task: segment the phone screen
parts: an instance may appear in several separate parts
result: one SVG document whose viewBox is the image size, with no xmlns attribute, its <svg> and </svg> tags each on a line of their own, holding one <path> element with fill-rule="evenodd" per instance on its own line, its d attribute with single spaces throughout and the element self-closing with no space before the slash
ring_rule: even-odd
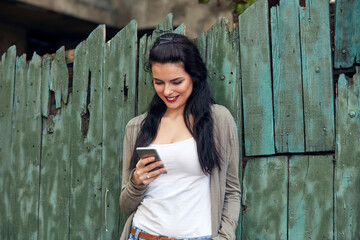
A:
<svg viewBox="0 0 360 240">
<path fill-rule="evenodd" d="M 140 158 L 144 157 L 148 157 L 153 156 L 155 157 L 155 161 L 159 161 L 161 160 L 159 155 L 156 149 L 155 148 L 145 147 L 137 147 L 136 150 Z M 162 167 L 157 167 L 153 169 L 150 171 L 154 171 L 161 168 Z M 164 165 L 161 166 L 164 167 Z M 168 172 L 163 172 L 166 173 Z M 148 164 L 150 164 L 149 162 Z"/>
</svg>

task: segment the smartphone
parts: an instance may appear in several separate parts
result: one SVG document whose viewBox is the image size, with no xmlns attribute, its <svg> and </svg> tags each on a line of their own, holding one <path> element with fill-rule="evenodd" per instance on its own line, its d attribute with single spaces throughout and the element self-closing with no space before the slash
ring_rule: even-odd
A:
<svg viewBox="0 0 360 240">
<path fill-rule="evenodd" d="M 156 149 L 155 148 L 147 147 L 137 147 L 136 150 L 140 158 L 145 157 L 151 157 L 151 156 L 155 157 L 155 161 L 159 161 L 161 160 L 159 155 Z M 157 167 L 151 170 L 152 171 L 154 171 L 160 169 L 162 167 L 164 167 L 164 165 Z M 167 173 L 166 171 L 163 173 Z M 148 164 L 150 164 L 149 162 Z"/>
</svg>

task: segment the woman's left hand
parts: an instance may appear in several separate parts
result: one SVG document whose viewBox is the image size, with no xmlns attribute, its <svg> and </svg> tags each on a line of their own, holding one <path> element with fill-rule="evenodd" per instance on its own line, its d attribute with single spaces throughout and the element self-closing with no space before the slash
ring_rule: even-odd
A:
<svg viewBox="0 0 360 240">
<path fill-rule="evenodd" d="M 136 170 L 134 172 L 133 176 L 133 180 L 137 186 L 141 185 L 148 184 L 155 180 L 156 178 L 160 176 L 161 173 L 166 172 L 166 170 L 163 166 L 163 165 L 162 161 L 155 161 L 155 157 L 144 157 L 139 160 L 136 166 Z M 155 168 L 159 168 L 155 170 L 154 171 Z"/>
</svg>

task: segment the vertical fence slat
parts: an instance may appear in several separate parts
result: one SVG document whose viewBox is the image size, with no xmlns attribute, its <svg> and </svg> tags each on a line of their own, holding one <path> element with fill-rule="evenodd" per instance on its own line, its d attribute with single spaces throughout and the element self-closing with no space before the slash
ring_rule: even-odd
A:
<svg viewBox="0 0 360 240">
<path fill-rule="evenodd" d="M 239 53 L 239 39 L 237 29 L 229 33 L 227 24 L 225 20 L 219 18 L 216 24 L 211 27 L 207 33 L 207 50 L 206 54 L 207 58 L 206 63 L 208 71 L 208 80 L 210 87 L 212 96 L 215 101 L 225 106 L 229 109 L 237 123 L 241 120 L 240 118 L 241 108 L 240 101 L 241 96 Z"/>
<path fill-rule="evenodd" d="M 43 56 L 41 70 L 41 78 L 42 82 L 41 83 L 41 115 L 46 118 L 47 116 L 48 118 L 49 110 L 50 91 L 49 90 L 50 86 L 50 82 L 51 62 L 51 56 L 47 54 Z"/>
<path fill-rule="evenodd" d="M 357 67 L 356 74 L 351 78 L 346 79 L 344 75 L 340 75 L 338 83 L 338 97 L 336 103 L 336 114 L 337 123 L 336 127 L 337 131 L 336 138 L 336 159 L 337 163 L 335 169 L 335 223 L 336 239 L 357 239 L 360 235 L 360 205 L 359 201 L 360 197 L 360 147 L 359 149 L 360 141 L 360 67 Z"/>
<path fill-rule="evenodd" d="M 204 63 L 206 64 L 206 33 L 204 32 L 202 33 L 201 33 L 199 37 L 196 40 L 196 44 L 200 54 Z"/>
<path fill-rule="evenodd" d="M 135 116 L 136 69 L 137 53 L 137 29 L 135 21 L 132 21 L 124 28 L 107 44 L 105 54 L 103 100 L 104 107 L 103 111 L 104 115 L 103 123 L 104 127 L 103 134 L 103 163 L 102 167 L 103 171 L 102 178 L 103 195 L 102 218 L 102 239 L 120 239 L 119 233 L 121 233 L 127 217 L 120 213 L 119 201 L 122 166 L 122 143 L 124 135 L 125 126 L 130 119 Z"/>
<path fill-rule="evenodd" d="M 322 155 L 320 156 L 295 156 L 290 159 L 289 166 L 289 220 L 288 239 L 333 239 L 333 155 Z"/>
<path fill-rule="evenodd" d="M 11 227 L 12 237 L 20 239 L 37 239 L 38 235 L 38 212 L 39 190 L 39 174 L 41 139 L 41 106 L 40 102 L 41 84 L 41 61 L 39 56 L 34 53 L 33 57 L 28 66 L 24 55 L 16 60 L 16 66 L 15 104 L 13 119 L 12 155 L 11 159 L 12 167 L 12 174 L 14 181 L 11 185 L 12 207 L 13 222 Z"/>
<path fill-rule="evenodd" d="M 73 123 L 70 131 L 71 137 L 71 182 L 70 223 L 70 238 L 79 239 L 99 239 L 101 234 L 102 219 L 101 218 L 102 196 L 103 190 L 101 184 L 102 139 L 102 95 L 103 73 L 103 53 L 105 41 L 105 29 L 103 25 L 93 31 L 88 38 L 76 47 L 75 53 L 73 83 L 72 108 Z"/>
<path fill-rule="evenodd" d="M 68 85 L 68 69 L 65 60 L 65 51 L 63 47 L 57 51 L 54 59 L 52 60 L 47 56 L 43 59 L 42 70 L 42 101 L 53 106 L 48 105 L 47 108 L 54 108 L 57 104 L 57 109 L 48 110 L 43 109 L 46 113 L 43 119 L 42 146 L 41 179 L 40 190 L 39 219 L 39 239 L 67 239 L 69 236 L 69 220 L 70 176 L 70 138 L 68 130 L 71 125 L 72 118 L 70 109 L 70 105 L 61 105 L 61 93 L 64 87 Z M 50 90 L 54 92 L 49 95 Z"/>
<path fill-rule="evenodd" d="M 360 64 L 360 30 L 359 26 L 360 12 L 360 1 L 352 0 L 354 1 L 344 0 L 336 0 L 335 27 L 335 41 L 334 64 L 334 68 L 347 68 L 352 67 L 354 63 Z"/>
<path fill-rule="evenodd" d="M 287 239 L 287 213 L 288 169 L 288 161 L 286 156 L 278 156 L 280 157 L 262 158 L 250 159 L 247 163 L 244 174 L 243 183 L 243 196 L 242 194 L 243 204 L 247 207 L 243 214 L 242 239 L 274 239 L 283 240 Z"/>
<path fill-rule="evenodd" d="M 148 58 L 150 50 L 157 37 L 162 35 L 173 31 L 172 20 L 172 15 L 170 12 L 159 24 L 153 32 L 151 36 L 144 35 L 140 40 L 139 51 L 139 68 L 138 93 L 138 97 L 137 114 L 145 113 L 144 112 L 149 109 L 149 105 L 154 95 L 152 75 L 150 69 L 148 69 Z"/>
<path fill-rule="evenodd" d="M 50 90 L 54 91 L 55 95 L 55 98 L 56 108 L 61 108 L 61 101 L 65 104 L 67 103 L 68 93 L 68 76 L 67 65 L 65 59 L 65 48 L 61 47 L 56 53 L 54 61 L 52 64 L 51 69 L 51 75 Z"/>
<path fill-rule="evenodd" d="M 302 60 L 303 88 L 305 127 L 306 152 L 325 151 L 332 151 L 335 149 L 334 144 L 335 140 L 334 129 L 334 104 L 331 57 L 330 38 L 329 13 L 329 0 L 306 0 L 306 7 L 300 8 L 300 24 L 301 38 Z"/>
<path fill-rule="evenodd" d="M 271 154 L 275 154 L 274 145 L 273 114 L 272 93 L 270 59 L 268 20 L 268 7 L 267 0 L 259 0 L 239 16 L 240 45 L 241 65 L 242 90 L 243 94 L 244 129 L 245 143 L 245 156 Z"/>
<path fill-rule="evenodd" d="M 136 115 L 138 115 L 144 112 L 148 109 L 150 103 L 154 92 L 151 87 L 152 85 L 152 80 L 149 71 L 151 70 L 149 69 L 148 69 L 146 56 L 148 56 L 148 37 L 146 34 L 140 39 L 139 44 L 139 63 L 138 76 L 137 101 L 137 110 Z"/>
<path fill-rule="evenodd" d="M 11 164 L 11 150 L 12 134 L 12 120 L 13 104 L 15 73 L 15 68 L 16 50 L 15 46 L 12 46 L 2 55 L 0 65 L 0 138 L 0 209 L 0 239 L 10 239 L 10 230 L 12 223 L 12 218 L 11 213 L 12 205 L 10 197 L 10 193 L 12 181 Z"/>
<path fill-rule="evenodd" d="M 305 148 L 304 143 L 304 129 L 301 68 L 300 42 L 299 33 L 298 2 L 295 1 L 281 0 L 279 5 L 271 8 L 271 25 L 272 47 L 273 84 L 275 128 L 275 145 L 277 153 L 294 152 L 304 152 Z"/>
<path fill-rule="evenodd" d="M 211 94 L 216 103 L 226 106 L 232 114 L 238 128 L 239 143 L 242 141 L 242 119 L 241 96 L 240 62 L 239 49 L 239 34 L 238 29 L 236 29 L 229 31 L 227 23 L 224 19 L 219 19 L 208 31 L 206 37 L 206 46 L 200 45 L 202 50 L 206 49 L 206 63 L 208 71 L 208 80 L 210 87 Z M 239 164 L 239 179 L 241 179 L 242 168 L 242 164 Z M 240 157 L 239 161 L 242 162 L 242 149 L 241 147 L 239 153 Z M 241 227 L 239 227 L 237 231 L 237 236 L 240 237 L 241 233 Z M 197 42 L 201 44 L 201 38 Z M 239 226 L 242 224 L 239 220 Z"/>
<path fill-rule="evenodd" d="M 186 25 L 182 24 L 181 25 L 177 27 L 174 31 L 174 33 L 181 34 L 183 34 L 184 36 L 185 32 L 185 26 Z"/>
</svg>

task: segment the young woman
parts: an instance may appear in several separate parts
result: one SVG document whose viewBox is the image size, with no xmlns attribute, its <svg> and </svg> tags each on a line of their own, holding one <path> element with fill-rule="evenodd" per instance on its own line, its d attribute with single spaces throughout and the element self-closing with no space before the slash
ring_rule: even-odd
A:
<svg viewBox="0 0 360 240">
<path fill-rule="evenodd" d="M 129 216 L 120 239 L 156 239 L 160 236 L 176 239 L 235 239 L 235 232 L 238 222 L 240 207 L 240 191 L 238 175 L 238 167 L 239 155 L 237 129 L 232 116 L 226 108 L 212 103 L 207 80 L 207 70 L 195 45 L 186 36 L 171 33 L 158 37 L 150 52 L 149 61 L 152 73 L 155 92 L 149 111 L 130 120 L 126 127 L 124 141 L 122 186 L 120 198 L 120 205 L 122 212 Z M 140 159 L 135 148 L 147 146 L 156 148 L 162 161 L 154 161 L 155 157 L 144 157 Z"/>
</svg>

